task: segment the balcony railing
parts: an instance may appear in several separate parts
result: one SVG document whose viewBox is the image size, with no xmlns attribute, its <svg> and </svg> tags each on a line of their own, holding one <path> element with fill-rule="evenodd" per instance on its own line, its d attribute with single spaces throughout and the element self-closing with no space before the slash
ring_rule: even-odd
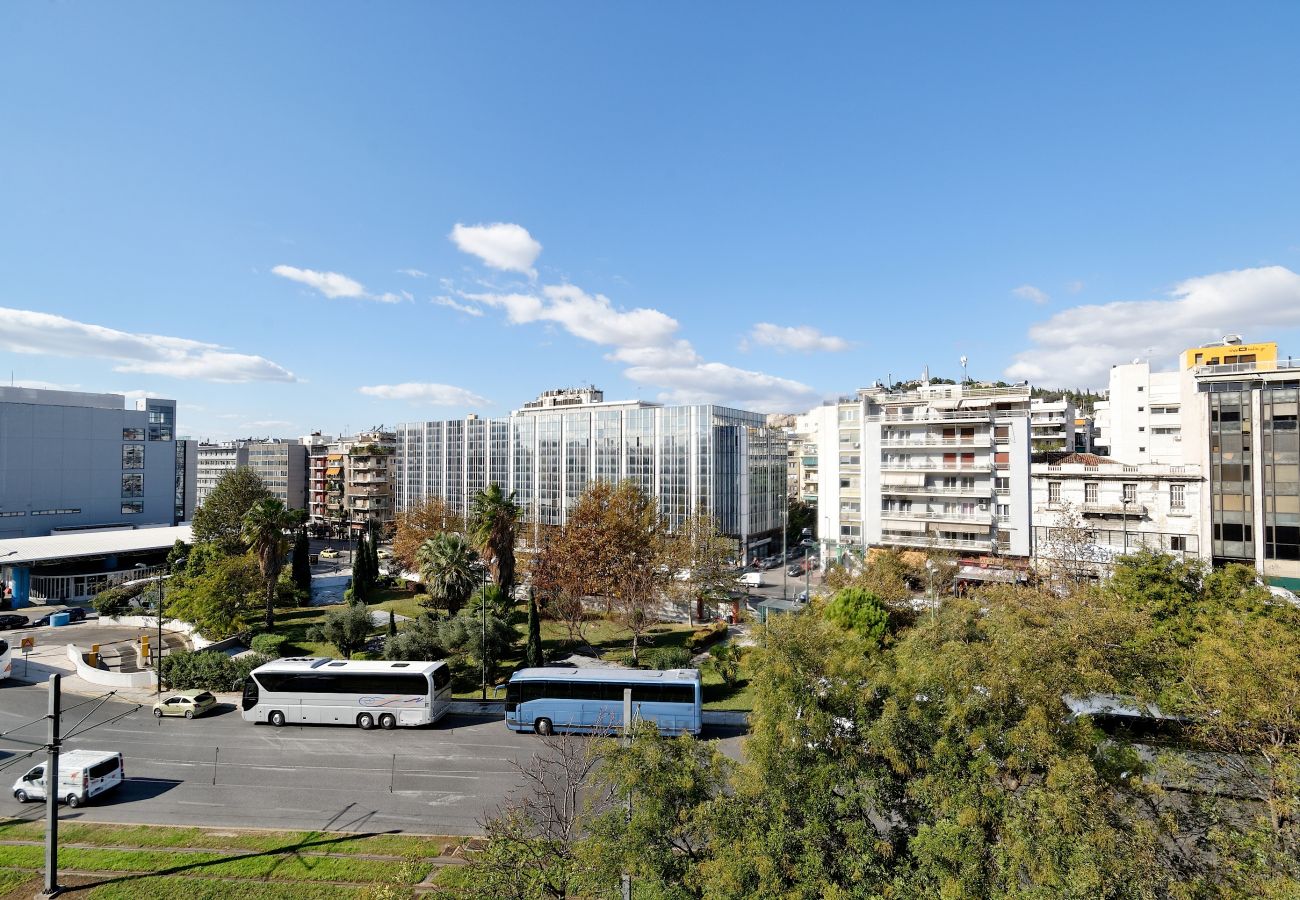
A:
<svg viewBox="0 0 1300 900">
<path fill-rule="evenodd" d="M 991 523 L 991 514 L 987 512 L 946 512 L 926 510 L 881 510 L 882 519 L 898 519 L 987 524 Z"/>
<path fill-rule="evenodd" d="M 954 437 L 933 437 L 929 436 L 922 438 L 890 438 L 882 439 L 880 443 L 881 447 L 900 448 L 923 448 L 939 446 L 988 446 L 991 441 L 991 435 L 986 434 Z"/>
<path fill-rule="evenodd" d="M 987 463 L 952 463 L 941 461 L 936 461 L 925 463 L 910 460 L 906 463 L 898 462 L 882 462 L 880 466 L 882 470 L 926 471 L 979 472 L 989 472 L 993 467 Z"/>
<path fill-rule="evenodd" d="M 991 486 L 986 482 L 980 485 L 962 486 L 948 486 L 901 484 L 882 483 L 880 490 L 884 493 L 901 493 L 931 495 L 947 495 L 988 496 Z"/>
<path fill-rule="evenodd" d="M 990 537 L 975 539 L 948 539 L 922 533 L 910 534 L 881 534 L 881 544 L 913 547 L 991 552 L 995 550 L 1002 552 L 1009 549 L 1009 544 L 996 542 Z"/>
</svg>

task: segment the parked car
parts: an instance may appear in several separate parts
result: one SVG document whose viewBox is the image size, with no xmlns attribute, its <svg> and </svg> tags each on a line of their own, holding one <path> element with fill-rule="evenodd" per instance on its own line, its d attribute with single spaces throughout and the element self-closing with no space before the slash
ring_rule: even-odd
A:
<svg viewBox="0 0 1300 900">
<path fill-rule="evenodd" d="M 765 570 L 769 570 L 777 568 L 782 564 L 781 556 L 769 556 L 762 561 L 762 568 Z"/>
<path fill-rule="evenodd" d="M 805 590 L 799 593 L 796 598 L 797 602 L 804 603 L 808 602 L 809 598 L 809 592 Z"/>
<path fill-rule="evenodd" d="M 94 797 L 120 784 L 124 776 L 124 765 L 121 753 L 85 750 L 74 750 L 60 755 L 58 770 L 57 797 L 71 807 L 78 807 Z M 15 782 L 12 788 L 14 797 L 20 802 L 46 799 L 45 764 L 31 768 Z"/>
<path fill-rule="evenodd" d="M 216 699 L 212 693 L 204 690 L 186 690 L 172 694 L 164 700 L 154 704 L 153 709 L 154 716 L 160 718 L 164 716 L 182 716 L 189 719 L 202 715 L 216 706 Z"/>
<path fill-rule="evenodd" d="M 80 622 L 86 620 L 86 609 L 78 607 L 70 607 L 61 611 L 69 614 L 69 622 Z M 51 613 L 43 616 L 31 624 L 35 627 L 42 627 L 50 625 L 52 616 L 57 613 Z"/>
<path fill-rule="evenodd" d="M 319 552 L 319 558 L 324 559 L 334 559 L 342 555 L 339 551 L 333 548 L 326 548 Z"/>
<path fill-rule="evenodd" d="M 26 616 L 14 614 L 4 614 L 0 616 L 0 630 L 4 630 L 27 627 L 30 623 Z"/>
<path fill-rule="evenodd" d="M 800 564 L 796 564 L 788 567 L 787 571 L 787 575 L 791 577 L 800 577 L 805 573 L 805 568 Z"/>
</svg>

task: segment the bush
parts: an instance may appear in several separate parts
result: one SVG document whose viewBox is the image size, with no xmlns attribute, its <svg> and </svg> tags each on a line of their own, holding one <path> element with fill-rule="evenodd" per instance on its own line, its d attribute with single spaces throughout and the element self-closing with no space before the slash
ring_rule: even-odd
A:
<svg viewBox="0 0 1300 900">
<path fill-rule="evenodd" d="M 288 639 L 284 635 L 269 633 L 262 633 L 254 636 L 251 641 L 250 646 L 253 651 L 259 654 L 274 658 L 283 655 L 283 648 Z"/>
<path fill-rule="evenodd" d="M 699 650 L 726 635 L 729 626 L 726 622 L 715 622 L 694 631 L 685 644 L 689 650 Z"/>
<path fill-rule="evenodd" d="M 162 660 L 162 673 L 164 685 L 171 690 L 202 689 L 221 692 L 239 691 L 242 683 L 252 669 L 270 661 L 270 657 L 257 653 L 252 653 L 235 660 L 221 651 L 185 651 L 165 655 Z"/>
<path fill-rule="evenodd" d="M 101 591 L 93 598 L 92 604 L 97 612 L 102 616 L 115 616 L 127 613 L 129 609 L 129 602 L 151 586 L 148 582 L 141 581 L 134 584 L 114 586 Z"/>
<path fill-rule="evenodd" d="M 740 647 L 734 643 L 730 642 L 712 647 L 710 653 L 712 666 L 729 688 L 734 688 L 739 679 L 741 654 Z"/>
<path fill-rule="evenodd" d="M 684 647 L 664 647 L 652 650 L 647 656 L 649 663 L 654 669 L 665 670 L 691 668 L 692 653 Z"/>
</svg>

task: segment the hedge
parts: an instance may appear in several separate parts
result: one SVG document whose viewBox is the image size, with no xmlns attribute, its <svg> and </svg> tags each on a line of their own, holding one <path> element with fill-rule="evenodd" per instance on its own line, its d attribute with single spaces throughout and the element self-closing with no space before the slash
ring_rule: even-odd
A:
<svg viewBox="0 0 1300 900">
<path fill-rule="evenodd" d="M 163 683 L 171 690 L 202 689 L 221 692 L 239 691 L 245 678 L 251 670 L 271 660 L 271 657 L 256 653 L 247 654 L 236 659 L 221 652 L 208 650 L 175 652 L 164 656 L 162 660 Z"/>
<path fill-rule="evenodd" d="M 686 642 L 686 648 L 693 650 L 698 650 L 726 635 L 729 625 L 725 622 L 715 622 L 695 630 Z"/>
</svg>

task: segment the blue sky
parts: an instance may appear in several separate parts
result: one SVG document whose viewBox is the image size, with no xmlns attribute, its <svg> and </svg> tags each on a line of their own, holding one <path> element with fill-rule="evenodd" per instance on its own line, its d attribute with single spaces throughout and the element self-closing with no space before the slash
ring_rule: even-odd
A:
<svg viewBox="0 0 1300 900">
<path fill-rule="evenodd" d="M 1041 384 L 1102 385 L 1109 365 L 1143 355 L 1164 366 L 1182 346 L 1226 332 L 1282 341 L 1282 352 L 1300 355 L 1300 53 L 1300 4 L 1175 4 L 420 4 L 4 4 L 0 16 L 0 366 L 18 382 L 176 397 L 183 431 L 197 437 L 328 432 L 475 412 L 500 415 L 547 388 L 593 381 L 612 398 L 718 401 L 795 412 L 888 375 L 957 374 L 964 353 L 974 378 L 1030 378 Z"/>
</svg>

